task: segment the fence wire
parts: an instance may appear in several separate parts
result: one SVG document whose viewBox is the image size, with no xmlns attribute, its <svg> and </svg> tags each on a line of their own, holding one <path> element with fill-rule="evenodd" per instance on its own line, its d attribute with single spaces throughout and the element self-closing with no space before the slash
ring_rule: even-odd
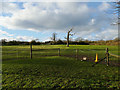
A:
<svg viewBox="0 0 120 90">
<path fill-rule="evenodd" d="M 105 56 L 106 58 L 105 53 L 105 49 L 60 49 L 56 48 L 58 49 L 32 49 L 32 59 L 37 58 L 51 56 L 58 56 L 65 57 L 76 58 L 78 60 L 85 61 L 89 61 L 94 62 L 96 58 L 96 54 L 97 54 L 99 59 L 103 59 Z M 3 48 L 2 53 L 2 58 L 3 62 L 5 60 L 15 60 L 22 59 L 22 60 L 26 59 L 30 59 L 30 57 L 31 53 L 29 48 L 26 49 L 24 48 L 20 49 L 15 49 L 17 50 L 13 49 L 14 50 L 10 49 L 6 49 L 4 50 Z M 120 58 L 115 57 L 110 55 L 109 59 L 110 61 L 111 66 L 112 64 L 116 65 L 120 65 L 118 62 L 118 61 Z M 106 60 L 102 61 L 104 62 L 100 62 L 102 63 L 106 63 Z"/>
</svg>

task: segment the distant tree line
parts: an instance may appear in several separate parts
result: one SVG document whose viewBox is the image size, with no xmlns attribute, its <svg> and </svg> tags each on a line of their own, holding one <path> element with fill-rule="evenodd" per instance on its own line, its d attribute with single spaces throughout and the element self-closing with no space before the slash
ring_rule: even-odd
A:
<svg viewBox="0 0 120 90">
<path fill-rule="evenodd" d="M 9 41 L 5 40 L 7 39 L 3 39 L 1 41 L 3 46 L 4 45 L 30 45 L 32 43 L 34 45 L 60 45 L 58 44 L 66 45 L 67 44 L 67 40 L 62 40 L 60 39 L 56 40 L 54 39 L 53 41 L 51 40 L 52 41 L 40 42 L 36 40 L 32 40 L 31 42 L 25 41 L 15 41 L 17 40 Z M 85 40 L 81 38 L 77 38 L 77 39 L 73 41 L 71 40 L 70 39 L 69 44 L 74 45 L 119 45 L 120 43 L 120 39 L 116 38 L 113 40 L 108 40 L 104 41 L 106 40 L 101 40 L 95 41 Z"/>
<path fill-rule="evenodd" d="M 31 42 L 25 41 L 15 41 L 17 40 L 7 41 L 6 39 L 2 39 L 2 41 L 1 39 L 2 45 L 30 45 L 32 43 L 34 45 L 39 45 L 43 43 L 40 42 L 36 42 L 36 40 L 32 40 Z"/>
</svg>

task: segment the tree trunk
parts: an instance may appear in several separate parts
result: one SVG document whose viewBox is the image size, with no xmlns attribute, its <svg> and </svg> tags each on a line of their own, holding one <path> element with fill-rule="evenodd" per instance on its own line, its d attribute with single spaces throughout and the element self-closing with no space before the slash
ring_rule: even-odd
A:
<svg viewBox="0 0 120 90">
<path fill-rule="evenodd" d="M 67 40 L 67 47 L 69 47 L 69 33 L 68 31 Z"/>
<path fill-rule="evenodd" d="M 72 37 L 72 34 L 69 33 L 73 30 L 71 28 L 68 32 L 67 37 L 67 47 L 69 47 L 69 36 L 71 35 Z"/>
</svg>

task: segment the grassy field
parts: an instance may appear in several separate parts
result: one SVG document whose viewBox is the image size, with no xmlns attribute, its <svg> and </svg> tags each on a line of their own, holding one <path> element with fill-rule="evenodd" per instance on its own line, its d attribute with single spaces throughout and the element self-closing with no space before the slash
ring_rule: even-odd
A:
<svg viewBox="0 0 120 90">
<path fill-rule="evenodd" d="M 114 88 L 119 89 L 120 87 L 120 81 L 117 79 L 119 78 L 118 67 L 114 66 L 110 66 L 108 67 L 104 64 L 98 64 L 94 67 L 91 67 L 94 62 L 77 60 L 74 58 L 69 57 L 57 56 L 58 52 L 59 51 L 54 50 L 48 51 L 42 50 L 44 51 L 33 51 L 33 59 L 29 59 L 29 46 L 3 46 L 2 48 L 3 52 L 2 71 L 2 85 L 3 89 L 8 88 L 37 88 L 41 89 L 44 88 L 48 89 L 59 88 Z M 33 49 L 51 49 L 60 48 L 61 50 L 61 54 L 65 55 L 67 54 L 72 55 L 76 54 L 74 49 L 80 49 L 83 51 L 79 51 L 80 55 L 95 56 L 96 52 L 100 55 L 102 55 L 98 57 L 100 58 L 104 57 L 105 52 L 105 48 L 108 47 L 111 53 L 118 55 L 118 47 L 116 46 L 94 46 L 84 45 L 86 46 L 80 45 L 72 45 L 69 47 L 65 47 L 65 45 L 42 45 L 38 46 L 33 46 Z M 52 54 L 56 54 L 56 56 L 42 56 L 46 54 L 50 55 Z M 117 61 L 117 57 L 116 59 L 111 58 L 112 61 L 112 59 Z M 24 60 L 19 57 L 23 57 L 24 55 Z M 15 54 L 19 51 L 19 55 Z M 17 50 L 18 51 L 14 51 L 12 50 Z M 12 53 L 14 54 L 9 54 Z"/>
<path fill-rule="evenodd" d="M 109 48 L 110 53 L 117 54 L 115 55 L 120 55 L 120 51 L 118 51 L 118 46 L 113 46 L 99 45 L 70 45 L 70 47 L 66 47 L 66 45 L 33 45 L 33 48 L 36 49 L 53 49 L 57 48 L 64 49 L 82 49 L 86 50 L 91 49 L 102 49 L 106 50 L 104 49 Z M 3 51 L 6 50 L 11 50 L 20 49 L 29 50 L 30 46 L 29 45 L 26 45 L 22 46 L 4 46 L 2 47 Z"/>
</svg>

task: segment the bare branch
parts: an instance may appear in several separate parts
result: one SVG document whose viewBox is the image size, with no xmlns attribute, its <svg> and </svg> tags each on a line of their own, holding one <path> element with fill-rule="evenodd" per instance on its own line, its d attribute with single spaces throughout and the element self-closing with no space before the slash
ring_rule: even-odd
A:
<svg viewBox="0 0 120 90">
<path fill-rule="evenodd" d="M 66 39 L 67 39 L 67 37 L 63 37 Z"/>
</svg>

